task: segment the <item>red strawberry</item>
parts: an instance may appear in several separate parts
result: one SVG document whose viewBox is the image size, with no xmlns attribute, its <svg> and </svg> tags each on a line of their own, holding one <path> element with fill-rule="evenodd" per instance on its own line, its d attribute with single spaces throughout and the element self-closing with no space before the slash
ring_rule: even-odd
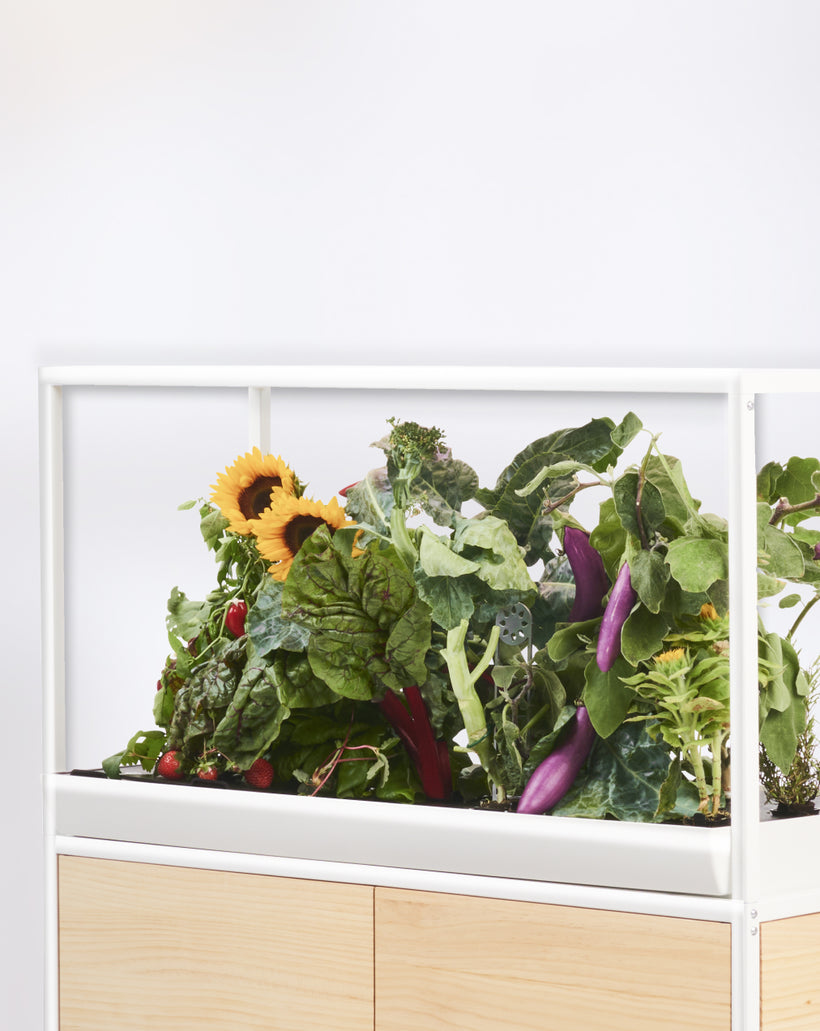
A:
<svg viewBox="0 0 820 1031">
<path fill-rule="evenodd" d="M 180 757 L 180 753 L 176 751 L 170 751 L 163 754 L 158 761 L 155 770 L 157 774 L 167 779 L 176 780 L 182 779 L 183 776 Z"/>
<path fill-rule="evenodd" d="M 225 619 L 225 625 L 230 632 L 237 638 L 244 636 L 245 632 L 245 621 L 248 610 L 247 604 L 241 600 L 231 604 L 227 612 Z"/>
<path fill-rule="evenodd" d="M 212 781 L 217 779 L 219 775 L 217 768 L 214 766 L 202 766 L 197 771 L 197 777 L 202 780 Z"/>
<path fill-rule="evenodd" d="M 266 760 L 262 758 L 258 758 L 244 774 L 244 778 L 249 785 L 256 788 L 269 788 L 274 778 L 274 771 L 272 765 Z"/>
</svg>

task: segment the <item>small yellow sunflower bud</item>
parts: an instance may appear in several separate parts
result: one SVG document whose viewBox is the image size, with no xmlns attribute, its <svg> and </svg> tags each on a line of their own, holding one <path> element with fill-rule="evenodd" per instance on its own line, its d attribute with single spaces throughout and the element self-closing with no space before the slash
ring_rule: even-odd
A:
<svg viewBox="0 0 820 1031">
<path fill-rule="evenodd" d="M 677 662 L 677 661 L 685 657 L 685 652 L 683 648 L 675 648 L 664 652 L 655 657 L 655 661 L 656 665 L 665 665 Z"/>
<path fill-rule="evenodd" d="M 720 618 L 718 613 L 714 606 L 710 603 L 702 605 L 699 616 L 701 620 L 717 620 Z"/>
</svg>

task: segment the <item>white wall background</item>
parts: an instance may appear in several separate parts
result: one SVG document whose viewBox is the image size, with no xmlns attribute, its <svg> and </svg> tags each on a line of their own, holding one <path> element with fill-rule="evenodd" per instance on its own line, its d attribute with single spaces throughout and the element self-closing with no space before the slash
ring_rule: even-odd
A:
<svg viewBox="0 0 820 1031">
<path fill-rule="evenodd" d="M 820 7 L 811 0 L 708 3 L 646 0 L 514 0 L 504 4 L 477 0 L 250 0 L 123 0 L 0 0 L 0 337 L 2 343 L 3 734 L 0 767 L 6 774 L 0 871 L 0 1012 L 16 1031 L 41 1028 L 40 738 L 35 370 L 39 364 L 86 362 L 422 362 L 673 365 L 817 365 L 820 255 Z M 101 494 L 100 509 L 110 512 L 115 499 Z"/>
</svg>

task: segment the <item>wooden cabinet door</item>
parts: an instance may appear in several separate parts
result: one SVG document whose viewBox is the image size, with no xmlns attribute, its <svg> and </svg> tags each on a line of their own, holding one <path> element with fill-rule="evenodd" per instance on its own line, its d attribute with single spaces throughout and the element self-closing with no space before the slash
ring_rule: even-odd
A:
<svg viewBox="0 0 820 1031">
<path fill-rule="evenodd" d="M 60 1031 L 260 1031 L 364 1031 L 373 1027 L 372 887 L 64 856 L 59 858 Z"/>
<path fill-rule="evenodd" d="M 730 924 L 402 890 L 376 888 L 375 905 L 376 951 L 376 1031 L 499 1031 L 565 1031 L 723 1031 L 730 1030 Z"/>
<path fill-rule="evenodd" d="M 820 914 L 815 913 L 761 923 L 761 1031 L 815 1031 L 820 1025 Z"/>
</svg>

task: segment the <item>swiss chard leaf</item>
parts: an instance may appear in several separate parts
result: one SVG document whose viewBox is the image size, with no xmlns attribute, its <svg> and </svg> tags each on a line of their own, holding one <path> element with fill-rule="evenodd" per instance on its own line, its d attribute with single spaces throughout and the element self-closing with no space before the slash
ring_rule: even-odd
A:
<svg viewBox="0 0 820 1031">
<path fill-rule="evenodd" d="M 326 684 L 315 675 L 306 655 L 302 653 L 282 651 L 275 656 L 273 662 L 273 678 L 277 687 L 280 702 L 290 710 L 301 709 L 313 709 L 332 704 L 337 700 L 337 696 Z"/>
<path fill-rule="evenodd" d="M 366 700 L 388 688 L 399 690 L 404 686 L 423 683 L 426 678 L 425 654 L 430 648 L 430 609 L 416 597 L 413 580 L 393 547 L 369 548 L 356 559 L 335 549 L 328 531 L 320 527 L 301 548 L 291 568 L 283 594 L 283 615 L 304 625 L 311 633 L 308 652 L 311 668 L 337 695 Z"/>
<path fill-rule="evenodd" d="M 299 623 L 284 618 L 282 614 L 282 596 L 284 584 L 269 577 L 263 583 L 254 603 L 247 614 L 245 628 L 259 655 L 266 655 L 278 649 L 301 651 L 306 648 L 310 632 Z"/>
<path fill-rule="evenodd" d="M 263 754 L 278 736 L 282 723 L 289 715 L 290 709 L 281 702 L 273 667 L 267 663 L 250 647 L 248 660 L 228 709 L 215 729 L 213 736 L 213 746 L 230 760 L 243 768 L 250 766 L 256 758 Z"/>
</svg>

